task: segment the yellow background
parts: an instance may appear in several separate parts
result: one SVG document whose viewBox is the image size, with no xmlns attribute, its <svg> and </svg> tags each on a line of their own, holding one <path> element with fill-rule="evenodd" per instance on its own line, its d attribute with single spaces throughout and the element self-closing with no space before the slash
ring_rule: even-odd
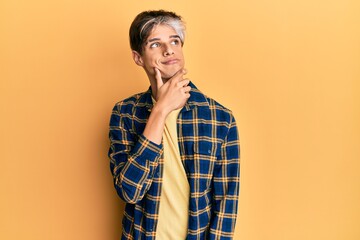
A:
<svg viewBox="0 0 360 240">
<path fill-rule="evenodd" d="M 128 41 L 128 28 L 135 15 L 143 10 L 164 8 L 178 12 L 187 22 L 188 33 L 184 48 L 189 78 L 204 92 L 232 110 L 237 120 L 241 139 L 241 193 L 235 239 L 244 240 L 360 240 L 360 13 L 360 2 L 356 0 L 330 0 L 182 1 L 121 1 L 117 0 L 87 1 L 4 0 L 0 2 L 0 111 L 1 148 L 0 153 L 0 239 L 9 240 L 113 240 L 120 238 L 123 204 L 113 188 L 107 156 L 108 142 L 108 124 L 112 106 L 118 101 L 132 94 L 146 90 L 149 83 L 142 69 L 132 62 Z"/>
</svg>

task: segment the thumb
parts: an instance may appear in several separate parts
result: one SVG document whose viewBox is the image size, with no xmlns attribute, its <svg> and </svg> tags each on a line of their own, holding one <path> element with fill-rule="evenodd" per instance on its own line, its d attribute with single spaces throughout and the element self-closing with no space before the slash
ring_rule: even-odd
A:
<svg viewBox="0 0 360 240">
<path fill-rule="evenodd" d="M 160 71 L 158 70 L 160 69 L 154 68 L 155 72 L 155 77 L 157 85 L 157 89 L 159 89 L 163 84 L 163 82 Z"/>
</svg>

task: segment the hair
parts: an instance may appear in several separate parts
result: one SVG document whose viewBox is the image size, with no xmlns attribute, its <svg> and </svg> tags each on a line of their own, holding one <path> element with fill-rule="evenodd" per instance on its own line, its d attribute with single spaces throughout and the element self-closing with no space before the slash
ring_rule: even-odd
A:
<svg viewBox="0 0 360 240">
<path fill-rule="evenodd" d="M 179 35 L 182 45 L 184 44 L 185 34 L 185 24 L 180 16 L 173 12 L 162 10 L 152 10 L 150 11 L 146 11 L 142 12 L 136 16 L 132 23 L 130 27 L 129 33 L 130 45 L 131 49 L 141 54 L 144 46 L 144 44 L 154 28 L 159 25 L 166 25 L 174 29 L 177 34 Z"/>
</svg>

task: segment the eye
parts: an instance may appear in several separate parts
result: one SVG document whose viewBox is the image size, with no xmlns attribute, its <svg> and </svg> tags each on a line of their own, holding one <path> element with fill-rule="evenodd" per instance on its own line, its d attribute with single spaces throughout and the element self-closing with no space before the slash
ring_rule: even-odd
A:
<svg viewBox="0 0 360 240">
<path fill-rule="evenodd" d="M 176 39 L 172 41 L 171 44 L 174 45 L 178 45 L 180 43 L 179 39 Z"/>
<path fill-rule="evenodd" d="M 155 42 L 151 44 L 150 47 L 151 48 L 155 48 L 160 46 L 161 45 L 157 42 Z"/>
</svg>

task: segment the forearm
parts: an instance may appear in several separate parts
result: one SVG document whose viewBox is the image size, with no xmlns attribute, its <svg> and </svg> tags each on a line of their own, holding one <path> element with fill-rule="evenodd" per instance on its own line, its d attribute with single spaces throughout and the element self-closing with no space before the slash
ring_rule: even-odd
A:
<svg viewBox="0 0 360 240">
<path fill-rule="evenodd" d="M 180 72 L 165 84 L 161 89 L 158 87 L 155 99 L 157 100 L 152 109 L 150 114 L 147 119 L 143 118 L 143 114 L 133 117 L 133 110 L 127 107 L 129 103 L 122 103 L 117 107 L 114 108 L 110 124 L 110 135 L 111 145 L 109 155 L 111 162 L 111 168 L 114 178 L 115 186 L 120 197 L 130 203 L 134 203 L 142 199 L 150 187 L 161 156 L 163 151 L 162 140 L 166 118 L 171 111 L 178 108 L 183 107 L 190 94 L 185 92 L 191 90 L 186 86 L 190 80 L 181 80 L 184 73 Z M 133 128 L 134 122 L 139 120 L 140 116 L 142 125 L 146 119 L 146 124 L 143 131 L 138 132 Z M 161 83 L 161 76 L 158 76 L 158 82 Z"/>
<path fill-rule="evenodd" d="M 163 150 L 161 144 L 157 144 L 152 142 L 139 132 L 138 134 L 137 134 L 130 130 L 134 120 L 125 112 L 121 113 L 121 107 L 115 106 L 110 121 L 110 130 L 109 134 L 110 140 L 110 147 L 109 152 L 111 172 L 112 172 L 114 179 L 114 183 L 118 194 L 125 202 L 134 203 L 142 199 L 142 198 L 150 186 L 160 158 Z"/>
<path fill-rule="evenodd" d="M 156 81 L 151 84 L 157 86 L 153 88 L 154 99 L 155 98 L 157 102 L 155 103 L 147 122 L 146 126 L 144 130 L 143 135 L 151 141 L 159 145 L 162 141 L 162 137 L 166 118 L 170 112 L 176 109 L 182 108 L 185 104 L 187 100 L 190 96 L 189 92 L 192 88 L 188 85 L 190 81 L 187 79 L 183 79 L 183 75 L 187 72 L 183 69 L 179 70 L 175 75 L 164 84 L 159 70 L 155 68 L 155 73 L 156 73 L 154 77 Z"/>
<path fill-rule="evenodd" d="M 237 215 L 238 195 L 239 191 L 239 183 L 236 179 L 234 182 L 228 184 L 228 192 L 225 192 L 223 196 L 217 196 L 215 200 L 213 200 L 213 213 L 212 220 L 210 223 L 210 239 L 219 240 L 232 239 L 233 237 L 234 231 Z"/>
<path fill-rule="evenodd" d="M 115 187 L 119 196 L 126 202 L 131 203 L 135 203 L 141 200 L 152 184 L 154 173 L 159 163 L 159 159 L 162 153 L 162 146 L 152 143 L 141 134 L 138 141 L 127 151 L 119 151 L 112 155 L 111 167 L 114 178 Z"/>
<path fill-rule="evenodd" d="M 168 110 L 160 105 L 161 104 L 155 104 L 148 119 L 146 126 L 143 133 L 144 136 L 151 141 L 157 144 L 161 144 L 162 140 L 162 137 L 164 129 L 165 121 L 168 114 Z"/>
</svg>

